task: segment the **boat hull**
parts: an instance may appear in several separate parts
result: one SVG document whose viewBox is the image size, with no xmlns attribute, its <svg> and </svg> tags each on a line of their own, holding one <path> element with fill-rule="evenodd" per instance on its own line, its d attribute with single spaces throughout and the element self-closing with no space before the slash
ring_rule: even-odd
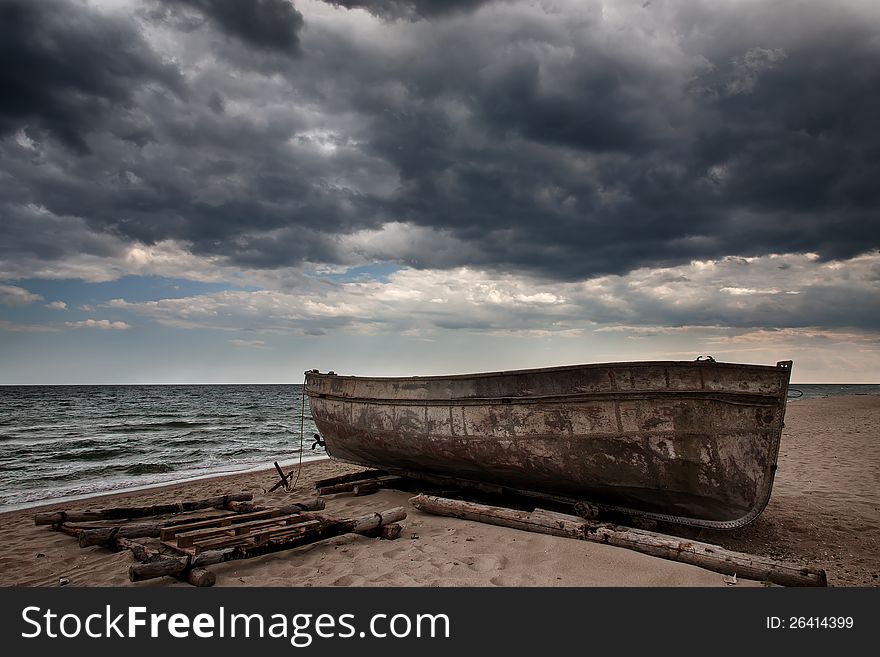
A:
<svg viewBox="0 0 880 657">
<path fill-rule="evenodd" d="M 763 366 L 698 361 L 601 364 L 442 377 L 374 378 L 307 372 L 306 384 L 312 415 L 331 458 L 430 480 L 453 480 L 571 501 L 588 501 L 610 510 L 696 526 L 730 529 L 748 524 L 764 510 L 772 490 L 792 363 Z"/>
</svg>

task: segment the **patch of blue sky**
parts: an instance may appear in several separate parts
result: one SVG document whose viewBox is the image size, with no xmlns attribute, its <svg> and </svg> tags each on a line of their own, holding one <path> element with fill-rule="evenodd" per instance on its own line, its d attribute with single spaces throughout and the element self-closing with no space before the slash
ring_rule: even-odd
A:
<svg viewBox="0 0 880 657">
<path fill-rule="evenodd" d="M 342 283 L 370 280 L 385 283 L 389 282 L 391 274 L 403 268 L 398 264 L 389 262 L 380 262 L 360 266 L 352 267 L 340 272 L 316 272 L 314 275 L 318 277 Z"/>
</svg>

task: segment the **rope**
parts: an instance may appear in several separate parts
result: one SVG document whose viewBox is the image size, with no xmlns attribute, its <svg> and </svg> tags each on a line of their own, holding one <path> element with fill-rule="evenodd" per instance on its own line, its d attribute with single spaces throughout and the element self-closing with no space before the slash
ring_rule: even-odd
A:
<svg viewBox="0 0 880 657">
<path fill-rule="evenodd" d="M 304 414 L 305 392 L 305 380 L 304 378 L 301 402 L 300 427 L 300 439 L 299 460 L 297 473 L 291 488 L 295 489 L 302 470 L 302 464 L 304 445 Z"/>
</svg>

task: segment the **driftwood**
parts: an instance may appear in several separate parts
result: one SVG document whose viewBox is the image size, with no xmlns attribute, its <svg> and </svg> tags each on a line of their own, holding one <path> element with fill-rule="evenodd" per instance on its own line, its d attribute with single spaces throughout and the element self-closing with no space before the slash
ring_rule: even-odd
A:
<svg viewBox="0 0 880 657">
<path fill-rule="evenodd" d="M 256 545 L 240 546 L 219 550 L 206 551 L 191 557 L 178 557 L 130 566 L 129 573 L 130 581 L 138 581 L 165 576 L 182 577 L 188 570 L 233 560 L 246 559 L 292 548 L 348 533 L 363 533 L 381 526 L 399 521 L 406 517 L 406 512 L 401 506 L 378 513 L 372 513 L 361 517 L 342 520 L 329 520 L 319 516 L 309 517 L 305 520 L 319 520 L 319 524 L 302 528 L 298 533 L 269 538 L 264 542 Z"/>
<path fill-rule="evenodd" d="M 127 538 L 121 537 L 116 537 L 113 542 L 112 546 L 117 552 L 126 549 L 131 551 L 133 557 L 138 561 L 144 563 L 163 559 L 164 557 L 159 550 L 154 549 Z"/>
<path fill-rule="evenodd" d="M 361 535 L 372 538 L 381 538 L 387 540 L 396 540 L 401 534 L 403 527 L 400 523 L 390 523 L 371 530 L 359 532 Z"/>
<path fill-rule="evenodd" d="M 64 523 L 59 526 L 60 531 L 78 537 L 80 548 L 100 545 L 113 548 L 113 541 L 118 538 L 134 538 L 157 537 L 167 540 L 181 533 L 204 527 L 212 527 L 246 523 L 257 518 L 269 518 L 322 509 L 326 506 L 323 500 L 314 498 L 275 509 L 268 509 L 248 514 L 242 514 L 185 520 L 168 521 L 99 527 L 78 526 L 73 523 Z"/>
<path fill-rule="evenodd" d="M 246 513 L 256 511 L 263 507 L 261 507 L 255 503 L 250 501 L 244 501 L 240 502 L 234 501 L 228 503 L 225 508 L 236 513 Z"/>
<path fill-rule="evenodd" d="M 158 537 L 163 523 L 149 523 L 114 527 L 79 530 L 78 539 L 80 548 L 95 546 L 108 546 L 117 538 L 125 538 L 130 539 L 135 538 Z"/>
<path fill-rule="evenodd" d="M 790 564 L 755 555 L 731 551 L 714 545 L 679 538 L 643 530 L 587 521 L 578 517 L 538 509 L 529 512 L 424 495 L 420 495 L 409 500 L 416 508 L 430 513 L 466 519 L 525 530 L 623 547 L 654 556 L 690 564 L 721 573 L 754 580 L 767 581 L 786 586 L 828 586 L 824 570 Z"/>
<path fill-rule="evenodd" d="M 355 482 L 364 480 L 373 479 L 387 475 L 388 473 L 382 470 L 369 470 L 318 480 L 314 484 L 316 489 L 332 486 L 345 483 Z"/>
<path fill-rule="evenodd" d="M 582 501 L 575 503 L 574 508 L 575 512 L 579 517 L 590 520 L 597 518 L 599 516 L 600 512 L 599 508 L 587 502 Z"/>
<path fill-rule="evenodd" d="M 117 537 L 113 542 L 112 547 L 117 551 L 125 549 L 129 549 L 136 560 L 142 563 L 149 563 L 162 560 L 167 557 L 157 550 L 123 537 Z M 192 568 L 185 573 L 185 580 L 193 586 L 202 587 L 206 587 L 213 586 L 216 581 L 216 575 L 210 571 L 204 568 Z"/>
<path fill-rule="evenodd" d="M 326 495 L 347 492 L 353 492 L 357 495 L 363 495 L 375 492 L 381 488 L 388 487 L 401 481 L 401 478 L 393 475 L 387 475 L 385 476 L 377 477 L 349 482 L 344 482 L 332 485 L 319 487 L 318 490 L 319 495 Z"/>
<path fill-rule="evenodd" d="M 373 482 L 361 482 L 357 484 L 351 489 L 354 496 L 363 496 L 372 494 L 384 488 L 389 487 L 395 482 L 390 481 L 385 482 L 371 481 Z"/>
<path fill-rule="evenodd" d="M 396 540 L 401 534 L 403 527 L 400 523 L 393 523 L 391 524 L 383 525 L 380 529 L 380 537 L 387 540 Z"/>
<path fill-rule="evenodd" d="M 319 498 L 314 498 L 307 500 L 297 502 L 282 508 L 283 509 L 295 506 L 304 511 L 315 511 L 322 510 L 326 507 L 326 502 Z"/>
<path fill-rule="evenodd" d="M 198 587 L 209 587 L 214 585 L 216 581 L 216 575 L 211 571 L 200 567 L 196 567 L 189 570 L 186 574 L 186 581 L 192 585 Z"/>
<path fill-rule="evenodd" d="M 229 502 L 250 501 L 253 496 L 249 493 L 242 493 L 219 496 L 195 501 L 187 501 L 143 507 L 120 507 L 97 510 L 75 511 L 63 511 L 39 513 L 34 516 L 35 525 L 58 524 L 69 521 L 73 522 L 97 520 L 138 518 L 191 511 L 213 507 L 218 508 L 224 508 Z"/>
</svg>

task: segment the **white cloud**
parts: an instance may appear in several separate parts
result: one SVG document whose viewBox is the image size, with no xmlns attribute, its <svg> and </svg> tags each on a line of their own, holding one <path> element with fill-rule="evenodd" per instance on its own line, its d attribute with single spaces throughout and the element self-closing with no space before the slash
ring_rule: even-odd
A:
<svg viewBox="0 0 880 657">
<path fill-rule="evenodd" d="M 46 308 L 54 310 L 67 310 L 67 306 L 65 302 L 61 301 L 54 301 L 44 305 Z"/>
<path fill-rule="evenodd" d="M 265 341 L 257 340 L 231 339 L 233 340 L 228 340 L 229 343 L 237 347 L 245 348 L 260 349 L 267 349 L 271 348 L 266 345 Z"/>
<path fill-rule="evenodd" d="M 843 261 L 822 262 L 807 255 L 776 255 L 757 258 L 727 258 L 668 268 L 636 270 L 624 276 L 606 276 L 579 282 L 551 282 L 520 275 L 495 273 L 469 268 L 446 270 L 401 269 L 389 275 L 387 282 L 368 279 L 322 285 L 318 281 L 288 290 L 228 291 L 182 298 L 133 303 L 118 298 L 107 305 L 148 316 L 163 323 L 192 328 L 248 329 L 262 331 L 353 330 L 363 331 L 363 324 L 395 331 L 418 330 L 422 335 L 449 327 L 483 331 L 570 333 L 587 329 L 626 327 L 724 326 L 742 330 L 770 326 L 794 327 L 812 325 L 831 327 L 863 324 L 861 310 L 880 303 L 880 292 L 876 272 L 880 262 L 880 254 L 875 253 Z M 843 305 L 843 298 L 860 298 L 861 305 L 850 309 Z M 771 277 L 775 284 L 771 289 L 764 284 Z"/>
<path fill-rule="evenodd" d="M 366 229 L 337 237 L 337 257 L 343 261 L 358 262 L 391 261 L 404 262 L 411 260 L 417 260 L 436 265 L 460 259 L 470 253 L 476 255 L 475 247 L 455 237 L 448 231 L 398 222 L 387 222 L 378 229 Z"/>
<path fill-rule="evenodd" d="M 17 286 L 7 285 L 0 285 L 0 305 L 13 306 L 27 305 L 42 300 L 42 296 L 28 292 L 26 289 Z"/>
<path fill-rule="evenodd" d="M 124 321 L 112 321 L 104 319 L 97 320 L 95 319 L 88 319 L 74 322 L 65 322 L 64 327 L 72 329 L 87 328 L 91 328 L 105 330 L 127 330 L 132 327 Z"/>
<path fill-rule="evenodd" d="M 13 322 L 6 320 L 0 320 L 0 330 L 21 333 L 33 333 L 56 332 L 63 330 L 56 325 L 42 324 L 24 324 Z"/>
</svg>

